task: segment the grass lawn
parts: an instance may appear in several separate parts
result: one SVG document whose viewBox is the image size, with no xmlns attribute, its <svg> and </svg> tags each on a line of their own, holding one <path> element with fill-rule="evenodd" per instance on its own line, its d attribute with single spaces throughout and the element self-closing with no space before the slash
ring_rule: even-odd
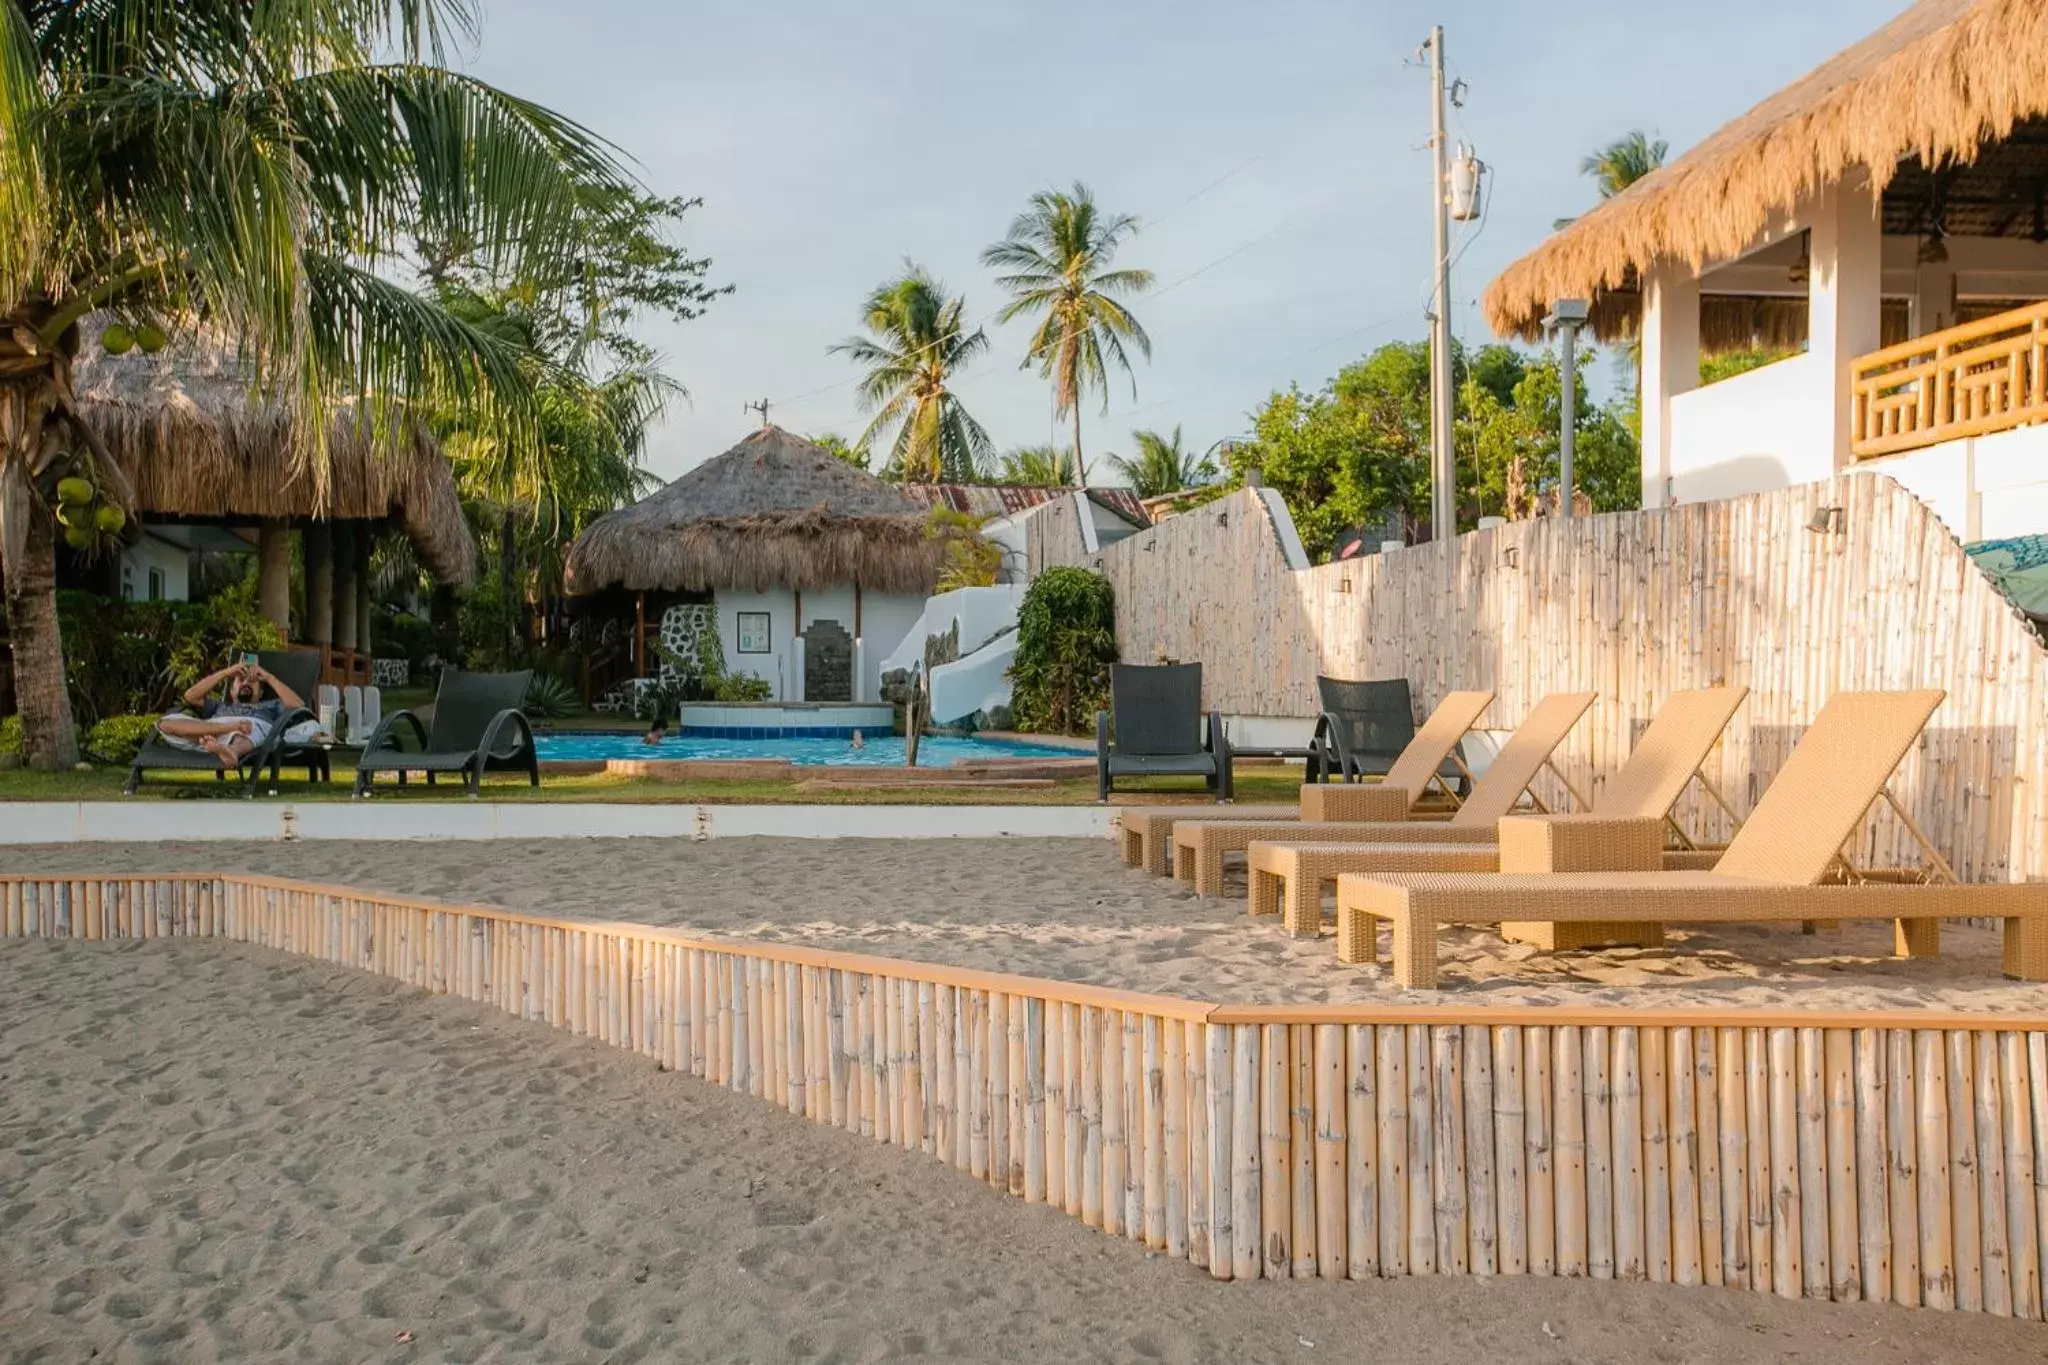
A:
<svg viewBox="0 0 2048 1365">
<path fill-rule="evenodd" d="M 996 805 L 1088 805 L 1095 801 L 1093 776 L 1059 780 L 1051 788 L 865 788 L 857 790 L 800 790 L 804 771 L 798 768 L 790 778 L 773 780 L 667 782 L 607 775 L 543 776 L 543 786 L 535 790 L 516 774 L 493 774 L 484 781 L 484 798 L 496 801 L 626 802 L 637 803 Z M 240 786 L 197 771 L 149 773 L 137 797 L 122 796 L 126 768 L 98 767 L 85 772 L 41 773 L 22 770 L 0 771 L 0 801 L 94 801 L 190 799 L 240 799 Z M 1248 765 L 1239 769 L 1234 782 L 1239 803 L 1283 803 L 1295 801 L 1300 784 L 1299 769 L 1279 765 Z M 1198 804 L 1208 798 L 1199 782 L 1183 779 L 1148 779 L 1120 785 L 1114 799 L 1120 803 L 1163 802 Z M 287 770 L 279 784 L 278 801 L 349 800 L 355 769 L 336 759 L 332 784 L 313 784 Z M 463 786 L 452 778 L 431 789 L 417 778 L 401 789 L 387 777 L 375 786 L 375 801 L 462 800 Z M 271 799 L 260 786 L 258 800 Z"/>
</svg>

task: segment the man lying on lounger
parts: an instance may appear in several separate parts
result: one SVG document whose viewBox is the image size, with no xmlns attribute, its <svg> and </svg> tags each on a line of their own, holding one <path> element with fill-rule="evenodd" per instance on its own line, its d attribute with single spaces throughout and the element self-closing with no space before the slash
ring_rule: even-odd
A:
<svg viewBox="0 0 2048 1365">
<path fill-rule="evenodd" d="M 287 711 L 306 705 L 294 691 L 256 661 L 255 655 L 245 655 L 242 659 L 203 678 L 183 695 L 184 704 L 199 709 L 199 717 L 173 713 L 159 720 L 158 729 L 168 740 L 199 748 L 218 757 L 223 769 L 235 769 L 266 737 Z M 222 696 L 211 695 L 220 687 Z"/>
</svg>

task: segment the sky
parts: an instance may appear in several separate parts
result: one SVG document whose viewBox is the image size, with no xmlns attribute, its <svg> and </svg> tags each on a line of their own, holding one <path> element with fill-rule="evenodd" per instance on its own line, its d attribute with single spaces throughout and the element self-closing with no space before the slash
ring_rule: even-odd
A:
<svg viewBox="0 0 2048 1365">
<path fill-rule="evenodd" d="M 1491 167 L 1487 214 L 1454 239 L 1453 325 L 1468 344 L 1491 339 L 1476 302 L 1492 276 L 1596 197 L 1578 165 L 1587 152 L 1639 126 L 1682 150 L 1907 7 L 1903 0 L 1723 0 L 1713 5 L 1593 0 L 1562 6 L 1503 0 L 1218 3 L 1214 0 L 870 0 L 579 0 L 482 0 L 481 33 L 456 58 L 479 76 L 566 114 L 620 147 L 653 193 L 703 197 L 677 236 L 735 290 L 694 321 L 640 328 L 687 391 L 650 440 L 648 466 L 665 480 L 736 443 L 760 420 L 744 405 L 767 398 L 774 422 L 800 434 L 862 432 L 853 365 L 827 349 L 857 331 L 862 299 L 910 259 L 929 269 L 990 330 L 991 350 L 955 386 L 1000 449 L 1064 439 L 1044 381 L 1020 367 L 1029 329 L 992 318 L 1004 300 L 978 259 L 1036 190 L 1086 181 L 1102 206 L 1142 220 L 1117 264 L 1152 269 L 1158 284 L 1133 307 L 1154 342 L 1151 360 L 1083 409 L 1083 443 L 1099 478 L 1101 453 L 1131 453 L 1133 429 L 1181 430 L 1193 449 L 1245 434 L 1264 397 L 1294 381 L 1311 390 L 1376 345 L 1425 336 L 1431 248 L 1428 77 L 1415 52 L 1433 22 L 1445 25 L 1449 72 L 1470 87 L 1450 129 Z"/>
</svg>

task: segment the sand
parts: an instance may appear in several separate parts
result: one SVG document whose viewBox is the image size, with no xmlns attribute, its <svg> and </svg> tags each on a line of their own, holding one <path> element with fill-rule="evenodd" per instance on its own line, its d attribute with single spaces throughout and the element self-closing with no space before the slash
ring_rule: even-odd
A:
<svg viewBox="0 0 2048 1365">
<path fill-rule="evenodd" d="M 1410 1279 L 1346 1284 L 1215 1284 L 1203 1272 L 995 1192 L 927 1159 L 813 1125 L 587 1040 L 359 973 L 235 944 L 160 940 L 147 943 L 0 942 L 0 1359 L 8 1362 L 355 1361 L 1305 1361 L 1524 1362 L 1855 1361 L 1859 1365 L 2040 1359 L 2041 1327 L 1982 1316 L 1786 1301 L 1759 1294 L 1580 1281 Z"/>
<path fill-rule="evenodd" d="M 1442 990 L 1424 995 L 1395 988 L 1383 967 L 1353 967 L 1335 961 L 1333 930 L 1314 943 L 1281 934 L 1277 918 L 1253 921 L 1244 914 L 1242 872 L 1234 872 L 1230 898 L 1205 900 L 1121 863 L 1108 840 L 825 840 L 738 838 L 699 842 L 655 839 L 363 842 L 85 844 L 0 848 L 0 871 L 102 873 L 199 870 L 267 872 L 419 896 L 585 918 L 616 918 L 693 928 L 711 935 L 795 942 L 1230 1003 L 1433 1001 L 1441 1003 L 1875 1008 L 2040 1011 L 2048 992 L 2001 977 L 1998 929 L 1948 924 L 1939 960 L 1893 959 L 1889 923 L 1869 923 L 1810 937 L 1789 925 L 1673 930 L 1662 949 L 1544 954 L 1478 929 L 1444 931 Z"/>
</svg>

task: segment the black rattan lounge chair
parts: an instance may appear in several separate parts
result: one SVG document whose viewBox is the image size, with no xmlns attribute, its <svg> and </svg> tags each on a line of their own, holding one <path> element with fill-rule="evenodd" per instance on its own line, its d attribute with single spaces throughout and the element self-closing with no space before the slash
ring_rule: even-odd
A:
<svg viewBox="0 0 2048 1365">
<path fill-rule="evenodd" d="M 1220 803 L 1233 799 L 1231 753 L 1220 712 L 1210 711 L 1204 734 L 1201 704 L 1201 668 L 1199 664 L 1149 666 L 1111 665 L 1111 710 L 1097 713 L 1098 800 L 1107 801 L 1116 776 L 1201 776 Z M 1111 742 L 1112 712 L 1115 740 Z"/>
<path fill-rule="evenodd" d="M 430 786 L 440 772 L 463 775 L 471 798 L 477 797 L 481 775 L 488 771 L 519 771 L 527 773 L 533 786 L 541 784 L 532 730 L 520 708 L 530 684 L 531 672 L 475 673 L 445 668 L 439 681 L 431 726 L 424 725 L 409 709 L 389 714 L 368 738 L 358 762 L 355 796 L 367 796 L 376 772 L 394 772 L 403 786 L 408 772 L 425 771 Z"/>
<path fill-rule="evenodd" d="M 329 769 L 328 751 L 318 746 L 296 746 L 285 743 L 285 731 L 313 717 L 312 711 L 303 707 L 287 709 L 264 742 L 243 758 L 236 771 L 246 797 L 253 797 L 257 781 L 267 767 L 270 775 L 268 793 L 275 795 L 282 766 L 306 766 L 308 781 L 327 780 Z M 136 753 L 123 792 L 133 795 L 138 789 L 144 773 L 150 770 L 211 770 L 222 781 L 227 775 L 214 754 L 175 746 L 153 732 Z M 320 655 L 310 651 L 268 651 L 258 654 L 260 664 L 310 705 L 320 674 Z"/>
</svg>

